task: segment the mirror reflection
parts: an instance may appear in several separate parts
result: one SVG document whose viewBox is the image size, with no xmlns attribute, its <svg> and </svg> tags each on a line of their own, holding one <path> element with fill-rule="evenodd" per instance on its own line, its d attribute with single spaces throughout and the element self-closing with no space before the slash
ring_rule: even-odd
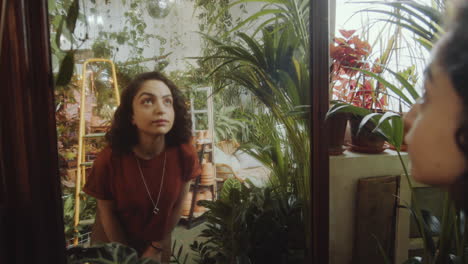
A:
<svg viewBox="0 0 468 264">
<path fill-rule="evenodd" d="M 63 190 L 65 230 L 68 248 L 91 248 L 74 257 L 86 257 L 86 252 L 127 252 L 123 255 L 166 263 L 170 261 L 193 263 L 297 263 L 303 261 L 311 241 L 307 236 L 311 215 L 308 209 L 310 198 L 309 184 L 310 166 L 309 8 L 310 2 L 305 0 L 284 1 L 273 4 L 269 1 L 190 1 L 186 0 L 130 1 L 121 0 L 101 1 L 62 0 L 49 2 L 49 14 L 53 65 L 56 84 L 56 114 L 61 177 Z"/>
</svg>

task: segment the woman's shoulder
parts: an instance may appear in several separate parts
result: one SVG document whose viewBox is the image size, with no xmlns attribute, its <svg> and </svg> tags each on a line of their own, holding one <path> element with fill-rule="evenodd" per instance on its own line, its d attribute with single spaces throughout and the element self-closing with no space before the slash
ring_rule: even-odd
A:
<svg viewBox="0 0 468 264">
<path fill-rule="evenodd" d="M 103 164 L 101 165 L 109 164 L 111 163 L 113 159 L 123 156 L 116 151 L 113 151 L 111 147 L 110 146 L 106 146 L 99 152 L 94 163 Z"/>
<path fill-rule="evenodd" d="M 110 160 L 112 156 L 112 148 L 109 146 L 104 147 L 98 154 L 97 156 L 98 160 L 99 158 L 101 159 Z"/>
</svg>

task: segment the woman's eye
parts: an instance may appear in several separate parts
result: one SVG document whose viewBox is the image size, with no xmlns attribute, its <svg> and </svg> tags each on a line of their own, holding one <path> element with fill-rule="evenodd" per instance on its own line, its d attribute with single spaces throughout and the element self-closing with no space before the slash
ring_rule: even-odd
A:
<svg viewBox="0 0 468 264">
<path fill-rule="evenodd" d="M 167 98 L 167 99 L 164 100 L 164 103 L 167 105 L 172 105 L 172 99 Z"/>
<path fill-rule="evenodd" d="M 144 105 L 151 105 L 153 102 L 153 100 L 149 98 L 144 99 L 142 102 Z"/>
</svg>

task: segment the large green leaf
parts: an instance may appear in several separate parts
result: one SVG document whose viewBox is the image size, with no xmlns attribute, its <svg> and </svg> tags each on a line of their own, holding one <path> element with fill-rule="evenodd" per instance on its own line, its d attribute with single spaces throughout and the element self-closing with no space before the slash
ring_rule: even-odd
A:
<svg viewBox="0 0 468 264">
<path fill-rule="evenodd" d="M 79 0 L 73 0 L 73 1 L 71 5 L 68 10 L 66 20 L 66 24 L 69 31 L 69 32 L 73 34 L 74 30 L 75 30 L 76 24 L 78 18 L 79 12 Z"/>
<path fill-rule="evenodd" d="M 64 22 L 64 21 L 63 17 L 60 21 L 59 25 L 57 29 L 57 31 L 55 35 L 55 43 L 58 49 L 60 49 L 61 45 L 61 39 Z"/>
<path fill-rule="evenodd" d="M 68 51 L 66 55 L 62 61 L 60 67 L 59 72 L 57 76 L 56 85 L 59 86 L 66 86 L 70 81 L 73 75 L 74 69 L 74 57 L 75 51 L 71 50 L 69 51 Z"/>
<path fill-rule="evenodd" d="M 405 102 L 410 105 L 411 105 L 415 102 L 414 101 L 408 98 L 403 92 L 403 91 L 383 78 L 379 75 L 370 71 L 358 68 L 351 68 L 353 69 L 361 72 L 373 78 L 383 85 L 389 89 Z"/>
<path fill-rule="evenodd" d="M 372 113 L 370 110 L 352 105 L 347 103 L 335 103 L 329 110 L 326 115 L 326 119 L 338 113 L 349 113 L 353 114 L 357 116 L 361 116 L 362 117 Z"/>
<path fill-rule="evenodd" d="M 220 199 L 224 201 L 229 201 L 230 199 L 230 193 L 233 192 L 233 189 L 241 190 L 241 184 L 237 179 L 233 178 L 229 178 L 224 182 L 222 190 L 221 189 Z"/>
<path fill-rule="evenodd" d="M 407 92 L 411 95 L 413 100 L 415 100 L 411 103 L 415 103 L 416 100 L 420 98 L 420 96 L 415 87 L 404 77 L 399 73 L 397 73 L 393 71 L 390 69 L 386 68 L 386 70 L 392 74 L 402 85 Z"/>
</svg>

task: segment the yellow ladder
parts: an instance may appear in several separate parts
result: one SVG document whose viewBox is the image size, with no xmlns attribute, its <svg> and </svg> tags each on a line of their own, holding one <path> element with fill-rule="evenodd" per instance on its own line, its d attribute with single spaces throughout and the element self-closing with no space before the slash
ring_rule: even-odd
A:
<svg viewBox="0 0 468 264">
<path fill-rule="evenodd" d="M 120 105 L 120 96 L 118 88 L 115 65 L 112 61 L 107 59 L 93 58 L 85 61 L 83 65 L 80 110 L 79 136 L 78 141 L 77 168 L 77 174 L 75 188 L 75 203 L 74 226 L 75 237 L 74 238 L 74 245 L 78 245 L 79 241 L 79 235 L 78 226 L 80 222 L 80 195 L 82 186 L 84 186 L 86 178 L 86 169 L 92 166 L 93 162 L 86 162 L 85 157 L 85 146 L 84 141 L 90 139 L 104 137 L 105 133 L 98 133 L 86 134 L 85 129 L 86 93 L 85 94 L 87 79 L 87 66 L 91 63 L 100 62 L 109 63 L 112 68 L 112 77 L 117 105 Z"/>
</svg>

